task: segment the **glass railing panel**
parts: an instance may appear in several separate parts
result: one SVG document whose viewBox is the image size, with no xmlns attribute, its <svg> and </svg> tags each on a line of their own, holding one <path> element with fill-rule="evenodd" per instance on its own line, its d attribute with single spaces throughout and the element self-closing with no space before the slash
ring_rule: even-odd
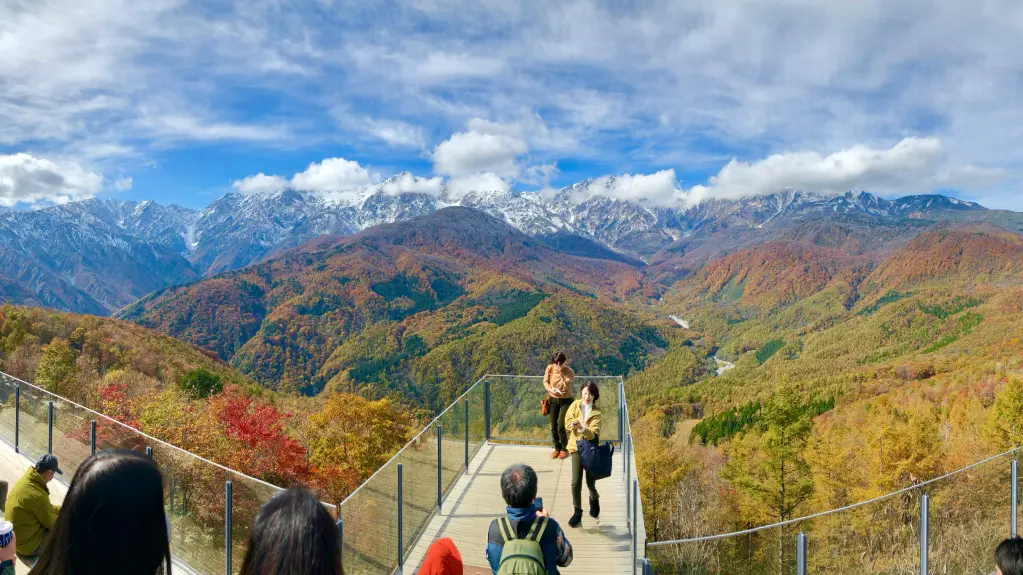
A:
<svg viewBox="0 0 1023 575">
<path fill-rule="evenodd" d="M 33 461 L 48 451 L 48 395 L 41 390 L 27 385 L 21 385 L 20 397 L 19 442 L 18 446 L 21 453 Z"/>
<path fill-rule="evenodd" d="M 469 406 L 470 432 L 470 462 L 478 451 L 485 444 L 487 436 L 485 412 L 486 407 L 484 382 L 480 382 L 468 391 L 465 398 L 468 402 Z"/>
<path fill-rule="evenodd" d="M 790 531 L 779 528 L 770 528 L 743 535 L 675 545 L 649 547 L 646 552 L 657 574 L 704 575 L 723 573 L 753 575 L 786 575 L 794 572 L 793 564 L 794 544 L 790 546 Z"/>
<path fill-rule="evenodd" d="M 528 376 L 492 375 L 488 377 L 491 415 L 491 438 L 498 441 L 545 443 L 550 440 L 550 418 L 541 414 L 541 401 L 547 396 L 542 376 Z M 598 405 L 602 412 L 601 441 L 620 441 L 619 414 L 619 376 L 590 376 L 580 375 L 573 379 L 572 395 L 577 398 L 582 385 L 587 382 L 594 382 L 598 387 L 600 396 Z"/>
<path fill-rule="evenodd" d="M 169 446 L 158 444 L 153 447 L 153 455 L 164 476 L 165 509 L 171 522 L 171 550 L 175 558 L 201 573 L 223 573 L 225 565 L 225 546 L 226 534 L 225 511 L 227 471 Z M 233 559 L 234 565 L 240 565 L 241 557 L 236 555 Z"/>
<path fill-rule="evenodd" d="M 0 440 L 13 447 L 15 440 L 15 391 L 16 381 L 5 374 L 0 373 Z"/>
<path fill-rule="evenodd" d="M 1011 535 L 1011 456 L 1003 456 L 928 486 L 930 514 L 929 531 L 929 568 L 932 573 L 966 574 L 987 575 L 993 571 L 993 552 L 998 543 Z"/>
<path fill-rule="evenodd" d="M 434 423 L 425 428 L 418 438 L 401 452 L 400 461 L 403 467 L 403 551 L 408 555 L 437 509 L 437 425 Z"/>
<path fill-rule="evenodd" d="M 343 549 L 344 570 L 346 574 L 365 575 L 393 572 L 397 568 L 398 539 L 398 481 L 397 470 L 398 458 L 394 458 L 379 470 L 341 505 L 341 516 L 344 522 Z"/>
<path fill-rule="evenodd" d="M 441 445 L 442 457 L 441 488 L 443 493 L 447 494 L 463 474 L 468 443 L 466 409 L 467 403 L 463 400 L 454 405 L 439 417 L 439 421 L 443 434 Z"/>
<path fill-rule="evenodd" d="M 90 424 L 91 418 L 91 413 L 75 404 L 55 399 L 54 404 L 53 429 L 53 453 L 57 456 L 64 474 L 65 480 L 69 482 L 82 463 L 91 456 Z"/>
<path fill-rule="evenodd" d="M 528 441 L 540 443 L 549 441 L 550 435 L 549 417 L 541 415 L 541 401 L 546 395 L 541 376 L 488 376 L 489 394 L 491 438 L 500 441 Z"/>
<path fill-rule="evenodd" d="M 260 507 L 276 493 L 278 489 L 259 482 L 251 478 L 235 473 L 228 473 L 227 478 L 231 481 L 232 493 L 232 573 L 239 573 L 248 545 L 249 535 L 255 518 Z"/>
</svg>

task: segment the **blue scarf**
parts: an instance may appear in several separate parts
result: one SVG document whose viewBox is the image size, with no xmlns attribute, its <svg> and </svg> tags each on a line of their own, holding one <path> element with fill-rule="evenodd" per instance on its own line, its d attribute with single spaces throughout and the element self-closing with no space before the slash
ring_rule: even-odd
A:
<svg viewBox="0 0 1023 575">
<path fill-rule="evenodd" d="M 521 521 L 535 517 L 536 510 L 535 506 L 532 502 L 527 508 L 520 508 L 506 507 L 506 512 L 509 520 L 514 521 Z"/>
</svg>

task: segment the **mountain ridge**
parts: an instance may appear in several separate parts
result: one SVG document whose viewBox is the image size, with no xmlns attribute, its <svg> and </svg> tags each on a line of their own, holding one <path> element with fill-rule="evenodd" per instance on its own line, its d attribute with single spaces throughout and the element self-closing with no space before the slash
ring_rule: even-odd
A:
<svg viewBox="0 0 1023 575">
<path fill-rule="evenodd" d="M 863 191 L 832 195 L 790 190 L 736 200 L 713 199 L 694 205 L 656 206 L 613 198 L 587 180 L 548 194 L 508 190 L 472 191 L 456 197 L 443 188 L 430 190 L 430 180 L 403 173 L 361 190 L 326 195 L 286 188 L 250 194 L 229 192 L 199 211 L 149 200 L 143 202 L 93 199 L 34 210 L 0 212 L 0 272 L 49 307 L 106 315 L 157 289 L 243 268 L 322 236 L 349 236 L 378 225 L 412 220 L 448 207 L 476 208 L 551 246 L 577 256 L 659 266 L 664 276 L 681 276 L 708 260 L 766 240 L 805 240 L 852 253 L 893 248 L 928 226 L 941 221 L 990 221 L 1014 231 L 1023 231 L 1023 214 L 988 209 L 974 203 L 936 194 L 907 196 L 890 200 Z"/>
</svg>

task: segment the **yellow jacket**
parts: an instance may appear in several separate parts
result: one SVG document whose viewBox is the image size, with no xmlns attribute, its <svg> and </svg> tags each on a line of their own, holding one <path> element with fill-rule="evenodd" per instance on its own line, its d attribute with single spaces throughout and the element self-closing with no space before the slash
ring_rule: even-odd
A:
<svg viewBox="0 0 1023 575">
<path fill-rule="evenodd" d="M 26 555 L 34 553 L 39 545 L 45 532 L 53 529 L 60 508 L 49 501 L 49 490 L 45 480 L 32 466 L 12 487 L 6 503 L 6 519 L 12 523 L 17 538 L 17 552 Z"/>
<path fill-rule="evenodd" d="M 601 421 L 601 412 L 595 405 L 591 406 L 589 413 L 582 429 L 578 431 L 572 427 L 572 422 L 580 420 L 582 412 L 581 407 L 581 400 L 576 399 L 569 407 L 565 416 L 565 425 L 568 432 L 567 450 L 571 453 L 578 453 L 577 441 L 583 438 L 593 441 L 599 436 Z"/>
</svg>

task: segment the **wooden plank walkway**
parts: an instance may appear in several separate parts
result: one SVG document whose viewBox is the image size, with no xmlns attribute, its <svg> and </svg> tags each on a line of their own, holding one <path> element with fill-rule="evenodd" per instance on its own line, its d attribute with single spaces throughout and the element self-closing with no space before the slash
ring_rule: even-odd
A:
<svg viewBox="0 0 1023 575">
<path fill-rule="evenodd" d="M 561 569 L 561 573 L 628 574 L 631 560 L 630 540 L 626 520 L 626 491 L 620 450 L 616 449 L 612 476 L 597 483 L 601 504 L 601 516 L 597 521 L 589 517 L 586 486 L 582 490 L 584 512 L 582 525 L 572 529 L 566 524 L 572 513 L 571 478 L 571 459 L 560 460 L 550 459 L 550 447 L 486 444 L 470 462 L 468 473 L 462 476 L 446 497 L 443 508 L 430 522 L 406 562 L 404 574 L 416 573 L 430 544 L 437 538 L 448 537 L 454 541 L 466 565 L 483 568 L 485 573 L 490 573 L 485 553 L 487 533 L 490 522 L 504 514 L 506 506 L 501 496 L 500 475 L 510 464 L 523 463 L 532 466 L 538 476 L 538 495 L 564 530 L 574 549 L 574 560 L 570 567 Z"/>
</svg>

